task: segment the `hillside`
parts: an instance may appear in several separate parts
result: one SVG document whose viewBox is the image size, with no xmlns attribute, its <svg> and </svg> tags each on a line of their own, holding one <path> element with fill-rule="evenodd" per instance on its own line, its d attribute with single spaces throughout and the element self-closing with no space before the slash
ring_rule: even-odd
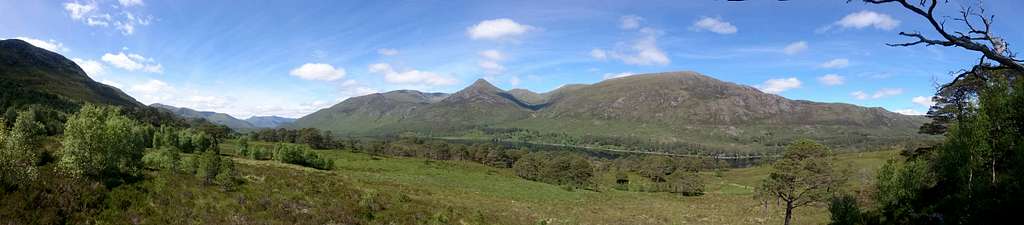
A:
<svg viewBox="0 0 1024 225">
<path fill-rule="evenodd" d="M 726 82 L 693 72 L 674 72 L 640 75 L 606 80 L 592 85 L 570 85 L 542 94 L 520 89 L 506 92 L 482 80 L 439 101 L 407 100 L 382 97 L 386 95 L 417 95 L 417 91 L 402 91 L 356 97 L 297 120 L 292 127 L 313 127 L 346 135 L 371 135 L 406 132 L 446 136 L 471 136 L 483 138 L 499 138 L 523 141 L 574 144 L 550 137 L 564 134 L 574 140 L 587 136 L 634 139 L 650 143 L 682 143 L 699 148 L 730 152 L 772 149 L 795 138 L 812 138 L 838 147 L 860 148 L 876 144 L 893 144 L 897 141 L 924 138 L 916 134 L 917 128 L 927 120 L 923 117 L 898 114 L 879 108 L 872 108 L 840 103 L 822 103 L 800 100 L 791 100 L 777 95 L 764 93 L 753 87 Z M 479 131 L 485 127 L 520 129 L 508 131 Z"/>
<path fill-rule="evenodd" d="M 255 126 L 246 121 L 235 118 L 227 114 L 207 111 L 197 111 L 189 108 L 177 107 L 156 103 L 149 105 L 152 107 L 167 110 L 179 116 L 186 118 L 200 118 L 215 124 L 224 125 L 235 130 L 244 130 L 257 128 Z"/>
<path fill-rule="evenodd" d="M 24 41 L 16 39 L 0 40 L 0 86 L 4 90 L 0 95 L 0 108 L 30 104 L 45 104 L 54 105 L 62 108 L 83 103 L 91 103 L 124 106 L 142 106 L 142 104 L 118 89 L 92 80 L 77 64 L 61 55 L 32 45 Z"/>
<path fill-rule="evenodd" d="M 259 128 L 275 128 L 284 125 L 292 123 L 297 119 L 292 118 L 288 118 L 275 116 L 253 116 L 244 120 L 249 123 L 254 127 Z"/>
</svg>

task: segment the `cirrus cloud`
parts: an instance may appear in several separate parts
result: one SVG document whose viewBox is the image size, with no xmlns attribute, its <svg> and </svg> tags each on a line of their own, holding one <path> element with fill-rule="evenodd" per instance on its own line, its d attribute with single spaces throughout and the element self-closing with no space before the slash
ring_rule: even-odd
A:
<svg viewBox="0 0 1024 225">
<path fill-rule="evenodd" d="M 843 68 L 848 67 L 850 63 L 848 59 L 842 58 L 836 58 L 838 59 L 833 59 L 825 62 L 819 65 L 820 67 L 825 68 Z"/>
<path fill-rule="evenodd" d="M 703 17 L 693 23 L 692 29 L 699 31 L 708 31 L 713 32 L 719 34 L 733 34 L 737 32 L 738 28 L 730 23 L 722 20 L 721 18 Z"/>
<path fill-rule="evenodd" d="M 842 76 L 835 74 L 826 74 L 826 75 L 819 77 L 818 76 L 818 81 L 823 84 L 830 86 L 841 85 L 845 83 L 845 78 Z"/>
<path fill-rule="evenodd" d="M 788 55 L 793 55 L 804 51 L 808 49 L 808 45 L 806 41 L 797 41 L 799 42 L 795 42 L 788 45 L 783 48 L 783 53 L 787 54 Z"/>
</svg>

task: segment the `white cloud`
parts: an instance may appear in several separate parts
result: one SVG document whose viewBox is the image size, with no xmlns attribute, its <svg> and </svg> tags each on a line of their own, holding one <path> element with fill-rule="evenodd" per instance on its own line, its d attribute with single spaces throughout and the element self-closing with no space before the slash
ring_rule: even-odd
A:
<svg viewBox="0 0 1024 225">
<path fill-rule="evenodd" d="M 930 107 L 936 104 L 932 101 L 932 98 L 923 96 L 917 96 L 913 98 L 912 97 L 912 102 L 919 105 L 926 107 Z"/>
<path fill-rule="evenodd" d="M 503 60 L 505 58 L 504 54 L 497 50 L 488 50 L 479 52 L 479 55 L 487 59 L 497 61 Z"/>
<path fill-rule="evenodd" d="M 88 60 L 77 58 L 71 58 L 78 66 L 82 68 L 83 71 L 91 77 L 95 79 L 96 76 L 101 75 L 105 72 L 104 66 L 100 62 L 92 60 Z"/>
<path fill-rule="evenodd" d="M 642 22 L 643 18 L 635 15 L 625 15 L 627 16 L 622 16 L 620 19 L 621 22 L 620 27 L 621 29 L 630 30 L 635 29 L 640 27 L 640 23 Z"/>
<path fill-rule="evenodd" d="M 869 94 L 863 91 L 856 91 L 851 93 L 850 95 L 857 99 L 861 100 L 872 99 L 877 99 L 882 98 L 899 95 L 903 93 L 903 89 L 897 88 L 882 88 L 869 95 Z"/>
<path fill-rule="evenodd" d="M 370 64 L 368 70 L 372 73 L 383 74 L 386 82 L 400 84 L 414 84 L 438 86 L 451 85 L 459 82 L 453 78 L 431 72 L 415 70 L 407 70 L 399 72 L 386 63 L 378 63 L 376 64 Z"/>
<path fill-rule="evenodd" d="M 79 20 L 85 18 L 87 15 L 96 10 L 97 6 L 95 0 L 85 4 L 80 3 L 76 1 L 77 2 L 69 2 L 64 4 L 64 8 L 72 19 Z"/>
<path fill-rule="evenodd" d="M 513 86 L 518 86 L 521 82 L 520 78 L 517 76 L 512 76 L 509 80 L 508 82 Z"/>
<path fill-rule="evenodd" d="M 799 41 L 790 44 L 783 48 L 783 53 L 790 55 L 796 54 L 804 51 L 808 49 L 808 45 L 806 41 Z"/>
<path fill-rule="evenodd" d="M 630 48 L 630 52 L 624 52 L 620 51 L 612 52 L 611 57 L 622 60 L 624 63 L 634 65 L 668 65 L 671 61 L 664 52 L 657 45 L 657 39 L 659 32 L 653 29 L 645 28 L 640 31 L 645 35 L 634 42 Z"/>
<path fill-rule="evenodd" d="M 709 31 L 720 34 L 733 34 L 738 31 L 737 27 L 728 22 L 722 20 L 719 18 L 703 17 L 693 23 L 693 29 L 700 31 L 700 30 L 704 30 Z"/>
<path fill-rule="evenodd" d="M 608 56 L 607 52 L 601 49 L 599 49 L 595 48 L 590 51 L 590 56 L 595 59 L 600 60 L 605 60 L 609 57 Z"/>
<path fill-rule="evenodd" d="M 399 51 L 395 49 L 387 48 L 382 48 L 377 50 L 377 53 L 384 56 L 391 56 L 398 55 L 399 53 Z"/>
<path fill-rule="evenodd" d="M 99 4 L 93 0 L 83 3 L 76 0 L 73 2 L 68 2 L 63 4 L 65 10 L 72 19 L 76 21 L 80 21 L 89 26 L 107 27 L 112 26 L 124 35 L 130 35 L 134 33 L 137 26 L 144 26 L 149 25 L 152 20 L 152 16 L 141 16 L 133 14 L 129 9 L 132 6 L 140 6 L 144 5 L 143 0 L 119 0 L 119 5 L 110 5 L 107 11 L 114 11 L 117 13 L 105 13 Z"/>
<path fill-rule="evenodd" d="M 826 75 L 819 77 L 818 76 L 818 81 L 823 84 L 830 86 L 841 85 L 845 83 L 845 78 L 842 76 L 835 74 L 826 74 Z"/>
<path fill-rule="evenodd" d="M 501 52 L 497 50 L 491 50 L 480 51 L 478 54 L 485 59 L 478 63 L 478 66 L 484 69 L 486 73 L 491 74 L 497 74 L 502 73 L 506 68 L 498 62 L 505 59 L 505 55 Z"/>
<path fill-rule="evenodd" d="M 507 18 L 499 18 L 501 19 L 485 20 L 471 27 L 467 28 L 467 33 L 471 39 L 481 39 L 500 40 L 522 35 L 529 31 L 537 29 L 531 26 L 521 24 Z"/>
<path fill-rule="evenodd" d="M 887 30 L 891 30 L 900 25 L 900 21 L 893 18 L 886 14 L 866 10 L 853 13 L 847 15 L 840 20 L 834 23 L 834 25 L 846 28 L 853 28 L 860 29 L 868 27 L 873 27 L 877 29 Z"/>
<path fill-rule="evenodd" d="M 15 37 L 15 39 L 19 39 L 29 43 L 34 46 L 45 49 L 52 52 L 67 52 L 71 50 L 63 46 L 63 43 L 58 42 L 52 39 L 48 41 L 33 38 L 25 37 Z"/>
<path fill-rule="evenodd" d="M 895 112 L 900 114 L 909 115 L 924 115 L 924 113 L 917 111 L 913 109 L 902 109 L 900 110 L 896 110 Z"/>
<path fill-rule="evenodd" d="M 635 73 L 631 72 L 623 72 L 621 73 L 605 73 L 603 76 L 604 79 L 611 79 L 624 77 L 636 75 Z"/>
<path fill-rule="evenodd" d="M 755 86 L 766 93 L 776 94 L 792 89 L 801 87 L 802 82 L 798 79 L 794 77 L 788 78 L 770 79 L 761 84 Z"/>
<path fill-rule="evenodd" d="M 290 71 L 290 75 L 298 77 L 302 79 L 309 80 L 315 80 L 332 81 L 337 80 L 342 78 L 346 75 L 346 71 L 342 68 L 336 68 L 332 65 L 320 63 L 306 63 Z"/>
<path fill-rule="evenodd" d="M 848 66 L 849 66 L 849 60 L 844 58 L 836 58 L 838 59 L 833 59 L 824 63 L 821 64 L 820 67 L 825 68 L 844 68 Z"/>
<path fill-rule="evenodd" d="M 136 6 L 140 6 L 144 5 L 144 4 L 143 0 L 118 0 L 121 6 L 127 7 Z"/>
<path fill-rule="evenodd" d="M 119 52 L 118 54 L 105 53 L 100 59 L 112 65 L 112 66 L 130 71 L 136 71 L 140 70 L 145 72 L 156 73 L 163 73 L 162 64 L 155 64 L 155 60 L 136 54 L 127 54 L 123 52 Z"/>
<path fill-rule="evenodd" d="M 139 93 L 146 95 L 155 94 L 162 92 L 170 92 L 174 90 L 173 87 L 162 81 L 153 79 L 148 81 L 144 83 L 133 85 L 128 91 Z"/>
<path fill-rule="evenodd" d="M 124 88 L 123 85 L 117 82 L 110 80 L 102 80 L 98 82 L 120 89 L 122 89 Z"/>
<path fill-rule="evenodd" d="M 851 93 L 850 94 L 850 95 L 857 99 L 862 100 L 866 99 L 869 97 L 868 94 L 862 91 L 856 91 Z"/>
<path fill-rule="evenodd" d="M 505 67 L 499 63 L 494 61 L 485 60 L 480 62 L 479 61 L 478 66 L 482 68 L 489 74 L 495 74 L 503 72 L 505 69 Z"/>
</svg>

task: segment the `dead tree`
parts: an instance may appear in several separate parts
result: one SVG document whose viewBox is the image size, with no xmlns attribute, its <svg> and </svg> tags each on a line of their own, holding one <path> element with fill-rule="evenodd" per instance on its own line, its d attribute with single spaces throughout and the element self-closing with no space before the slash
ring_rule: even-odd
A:
<svg viewBox="0 0 1024 225">
<path fill-rule="evenodd" d="M 917 3 L 912 3 L 907 0 L 862 0 L 863 2 L 875 4 L 897 3 L 916 14 L 925 18 L 931 26 L 941 37 L 937 38 L 930 38 L 918 32 L 900 32 L 899 35 L 917 39 L 911 42 L 888 44 L 890 46 L 912 46 L 921 44 L 926 45 L 954 46 L 982 53 L 979 64 L 984 66 L 986 59 L 997 62 L 1000 66 L 1014 70 L 1020 74 L 1024 74 L 1024 66 L 1012 51 L 1008 48 L 1008 44 L 1001 38 L 992 34 L 990 29 L 995 17 L 991 15 L 986 15 L 984 8 L 980 7 L 976 10 L 972 7 L 964 7 L 960 12 L 960 16 L 952 19 L 961 22 L 965 25 L 966 30 L 950 30 L 945 27 L 945 20 L 938 20 L 934 12 L 936 7 L 941 3 L 937 0 L 918 0 Z M 961 79 L 963 75 L 959 75 L 954 81 Z M 962 73 L 966 75 L 971 73 Z M 855 0 L 847 0 L 850 2 Z"/>
</svg>

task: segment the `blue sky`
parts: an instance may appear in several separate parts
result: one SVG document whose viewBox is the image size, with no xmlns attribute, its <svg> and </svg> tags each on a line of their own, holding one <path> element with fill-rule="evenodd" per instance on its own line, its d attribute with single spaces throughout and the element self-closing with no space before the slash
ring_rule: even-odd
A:
<svg viewBox="0 0 1024 225">
<path fill-rule="evenodd" d="M 611 77 L 640 73 L 693 70 L 725 81 L 748 85 L 792 99 L 848 103 L 910 113 L 923 113 L 936 83 L 950 80 L 950 72 L 969 67 L 979 55 L 951 47 L 888 47 L 883 44 L 908 40 L 896 35 L 900 30 L 934 34 L 924 21 L 895 5 L 847 4 L 845 0 L 823 1 L 751 1 L 747 2 L 703 1 L 394 1 L 194 1 L 116 0 L 26 1 L 0 0 L 0 38 L 20 38 L 59 52 L 83 66 L 94 79 L 120 88 L 144 103 L 160 103 L 228 113 L 243 118 L 254 115 L 302 116 L 353 96 L 400 89 L 446 92 L 455 92 L 481 77 L 504 89 L 525 88 L 542 93 L 569 83 L 595 83 Z M 1011 43 L 1024 43 L 1024 27 L 1009 17 L 1024 7 L 1024 1 L 982 1 L 988 12 L 997 15 L 993 31 Z M 953 17 L 961 2 L 953 1 L 939 11 Z"/>
</svg>

